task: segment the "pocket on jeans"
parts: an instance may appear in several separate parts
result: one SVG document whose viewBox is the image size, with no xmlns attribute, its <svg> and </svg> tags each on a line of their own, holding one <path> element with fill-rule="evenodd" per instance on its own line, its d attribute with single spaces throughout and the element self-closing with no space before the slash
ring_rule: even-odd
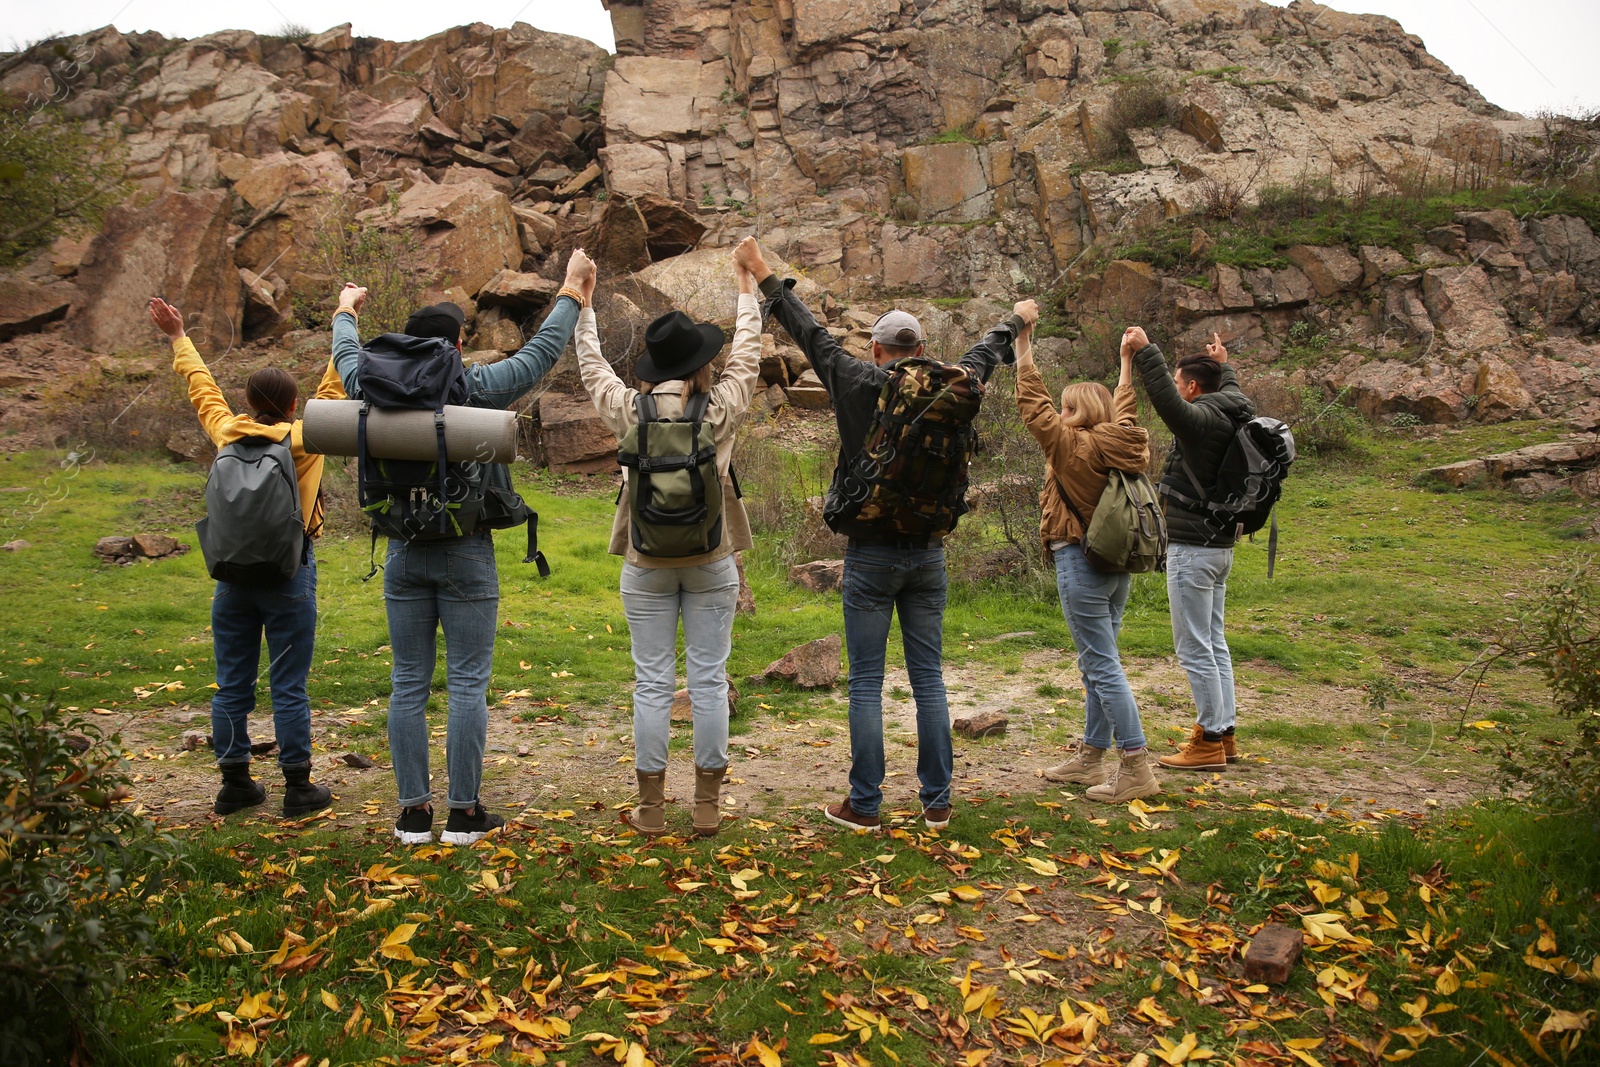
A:
<svg viewBox="0 0 1600 1067">
<path fill-rule="evenodd" d="M 452 599 L 473 600 L 497 599 L 498 595 L 497 571 L 492 543 L 482 543 L 448 548 L 446 555 L 446 570 L 449 593 Z"/>
</svg>

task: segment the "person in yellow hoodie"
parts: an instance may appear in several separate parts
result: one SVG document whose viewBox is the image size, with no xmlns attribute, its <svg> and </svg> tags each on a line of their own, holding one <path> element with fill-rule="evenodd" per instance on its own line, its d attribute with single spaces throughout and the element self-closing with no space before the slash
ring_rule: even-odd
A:
<svg viewBox="0 0 1600 1067">
<path fill-rule="evenodd" d="M 1131 587 L 1131 575 L 1101 573 L 1090 566 L 1081 543 L 1112 469 L 1143 472 L 1149 460 L 1148 432 L 1137 425 L 1137 402 L 1132 380 L 1132 355 L 1122 355 L 1120 380 L 1114 394 L 1098 382 L 1075 382 L 1063 389 L 1059 411 L 1054 405 L 1031 352 L 1032 320 L 1027 320 L 1016 341 L 1017 369 L 1016 399 L 1023 421 L 1046 456 L 1046 475 L 1042 498 L 1041 536 L 1056 569 L 1059 598 L 1077 651 L 1085 689 L 1085 731 L 1075 757 L 1043 772 L 1048 780 L 1088 785 L 1087 798 L 1117 804 L 1160 791 L 1151 769 L 1140 716 L 1120 660 L 1117 640 Z M 1102 757 L 1115 743 L 1122 752 L 1115 774 L 1108 779 Z"/>
<path fill-rule="evenodd" d="M 217 448 L 250 436 L 290 443 L 308 542 L 299 572 L 281 586 L 266 588 L 219 580 L 212 603 L 212 628 L 217 690 L 211 704 L 213 746 L 222 781 L 213 810 L 224 815 L 262 804 L 267 791 L 251 777 L 248 717 L 254 708 L 263 632 L 269 652 L 269 678 L 280 767 L 285 779 L 284 814 L 292 818 L 320 810 L 332 802 L 328 788 L 311 782 L 310 709 L 307 691 L 317 620 L 317 569 L 310 541 L 320 535 L 324 513 L 320 490 L 324 457 L 304 451 L 301 421 L 296 418 L 299 390 L 292 376 L 278 367 L 255 371 L 246 382 L 245 401 L 255 414 L 234 413 L 184 329 L 182 314 L 158 296 L 148 303 L 151 321 L 172 341 L 175 371 L 187 380 L 189 397 L 204 430 Z M 319 399 L 342 399 L 347 394 L 331 361 L 314 395 Z"/>
</svg>

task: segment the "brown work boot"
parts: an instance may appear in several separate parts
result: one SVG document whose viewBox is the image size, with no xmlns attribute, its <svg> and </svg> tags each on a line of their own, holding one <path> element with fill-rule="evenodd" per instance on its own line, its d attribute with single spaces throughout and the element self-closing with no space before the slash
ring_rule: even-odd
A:
<svg viewBox="0 0 1600 1067">
<path fill-rule="evenodd" d="M 640 804 L 623 814 L 623 821 L 639 832 L 649 837 L 660 836 L 666 832 L 664 813 L 665 793 L 665 772 L 648 773 L 636 771 Z"/>
<path fill-rule="evenodd" d="M 693 826 L 698 836 L 707 837 L 717 834 L 721 824 L 720 799 L 720 790 L 726 771 L 726 767 L 710 769 L 696 766 L 693 817 Z"/>
<path fill-rule="evenodd" d="M 1222 743 L 1227 763 L 1235 763 L 1239 761 L 1239 757 L 1237 752 L 1235 736 L 1235 731 L 1231 728 L 1222 736 Z"/>
<path fill-rule="evenodd" d="M 1180 746 L 1177 752 L 1160 757 L 1158 761 L 1160 766 L 1172 769 L 1205 770 L 1226 770 L 1227 762 L 1223 740 L 1207 740 L 1201 727 L 1196 724 L 1188 741 Z"/>
<path fill-rule="evenodd" d="M 1050 781 L 1095 786 L 1103 784 L 1107 778 L 1103 761 L 1105 750 L 1081 742 L 1077 751 L 1071 759 L 1042 771 L 1044 777 Z"/>
<path fill-rule="evenodd" d="M 1136 798 L 1149 796 L 1160 792 L 1159 784 L 1150 767 L 1148 748 L 1142 748 L 1134 752 L 1123 752 L 1111 778 L 1104 784 L 1092 787 L 1085 792 L 1086 799 L 1110 803 L 1125 803 Z"/>
<path fill-rule="evenodd" d="M 881 826 L 881 818 L 876 815 L 863 815 L 856 813 L 847 799 L 841 802 L 823 806 L 822 811 L 828 820 L 839 825 L 858 831 L 878 831 Z"/>
<path fill-rule="evenodd" d="M 924 808 L 923 815 L 928 830 L 942 830 L 948 826 L 952 815 L 952 806 L 948 804 L 942 807 Z"/>
</svg>

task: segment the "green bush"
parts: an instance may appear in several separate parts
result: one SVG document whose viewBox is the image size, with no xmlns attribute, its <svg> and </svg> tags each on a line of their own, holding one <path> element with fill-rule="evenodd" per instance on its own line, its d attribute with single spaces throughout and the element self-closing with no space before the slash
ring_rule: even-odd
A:
<svg viewBox="0 0 1600 1067">
<path fill-rule="evenodd" d="M 147 951 L 156 919 L 144 907 L 155 886 L 148 873 L 161 870 L 173 853 L 171 840 L 156 834 L 130 803 L 130 780 L 117 738 L 104 738 L 92 724 L 52 705 L 33 707 L 12 696 L 0 703 L 0 899 L 5 949 L 0 965 L 0 999 L 8 1006 L 0 1019 L 0 1063 L 78 1062 L 85 1038 L 116 989 Z"/>
<path fill-rule="evenodd" d="M 1573 560 L 1562 574 L 1548 582 L 1534 608 L 1494 642 L 1486 664 L 1502 659 L 1532 665 L 1542 672 L 1557 713 L 1574 722 L 1575 730 L 1570 738 L 1528 739 L 1506 745 L 1501 763 L 1507 787 L 1528 787 L 1535 802 L 1547 808 L 1583 815 L 1600 834 L 1600 583 L 1594 575 L 1598 561 L 1589 556 Z"/>
<path fill-rule="evenodd" d="M 0 96 L 0 266 L 9 266 L 61 236 L 97 230 L 107 209 L 119 202 L 128 192 L 120 140 L 84 122 L 63 117 L 51 106 L 36 111 L 26 101 Z"/>
</svg>

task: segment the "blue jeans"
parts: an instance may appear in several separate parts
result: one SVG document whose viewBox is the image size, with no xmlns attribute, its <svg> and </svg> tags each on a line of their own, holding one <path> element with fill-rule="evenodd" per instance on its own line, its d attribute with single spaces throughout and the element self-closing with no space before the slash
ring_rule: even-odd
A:
<svg viewBox="0 0 1600 1067">
<path fill-rule="evenodd" d="M 728 715 L 726 667 L 739 588 L 737 565 L 731 554 L 720 561 L 689 567 L 644 568 L 624 563 L 619 589 L 629 627 L 636 680 L 634 696 L 635 768 L 642 773 L 659 773 L 667 768 L 671 709 L 675 693 L 677 632 L 682 616 L 687 680 L 692 709 L 695 766 L 707 769 L 720 769 L 728 764 Z"/>
<path fill-rule="evenodd" d="M 428 726 L 426 712 L 437 655 L 436 638 L 441 625 L 445 636 L 448 701 L 446 761 L 449 778 L 448 807 L 468 810 L 478 804 L 488 717 L 486 695 L 491 675 L 498 602 L 498 578 L 492 538 L 486 533 L 432 543 L 390 539 L 384 573 L 384 591 L 393 657 L 392 686 L 388 722 L 390 753 L 402 808 L 431 802 Z"/>
<path fill-rule="evenodd" d="M 301 765 L 311 760 L 309 703 L 306 684 L 312 662 L 317 618 L 317 573 L 315 559 L 308 549 L 307 561 L 287 583 L 271 589 L 218 581 L 212 605 L 212 627 L 217 689 L 211 704 L 213 748 L 218 764 L 248 763 L 251 759 L 248 717 L 255 707 L 262 636 L 266 637 L 269 656 L 269 678 L 279 765 Z"/>
<path fill-rule="evenodd" d="M 1078 663 L 1085 687 L 1085 743 L 1100 749 L 1111 749 L 1114 739 L 1122 749 L 1141 749 L 1146 743 L 1136 703 L 1120 662 L 1117 640 L 1131 587 L 1131 575 L 1099 573 L 1087 562 L 1081 544 L 1070 544 L 1054 551 L 1060 600 L 1078 656 Z"/>
<path fill-rule="evenodd" d="M 1176 653 L 1180 665 L 1186 671 L 1197 710 L 1197 722 L 1206 732 L 1219 734 L 1235 726 L 1235 692 L 1231 656 L 1224 632 L 1226 585 L 1233 559 L 1233 548 L 1212 548 L 1175 544 L 1169 545 L 1167 579 L 1170 612 Z"/>
<path fill-rule="evenodd" d="M 851 741 L 850 807 L 860 815 L 877 815 L 881 803 L 885 766 L 882 714 L 882 692 L 888 636 L 893 613 L 899 611 L 906 665 L 917 709 L 918 756 L 917 771 L 921 783 L 920 798 L 925 809 L 949 806 L 953 763 L 951 731 L 942 666 L 942 625 L 948 587 L 943 547 L 915 550 L 850 544 L 845 553 L 842 590 L 845 636 L 849 661 L 849 721 Z"/>
</svg>

